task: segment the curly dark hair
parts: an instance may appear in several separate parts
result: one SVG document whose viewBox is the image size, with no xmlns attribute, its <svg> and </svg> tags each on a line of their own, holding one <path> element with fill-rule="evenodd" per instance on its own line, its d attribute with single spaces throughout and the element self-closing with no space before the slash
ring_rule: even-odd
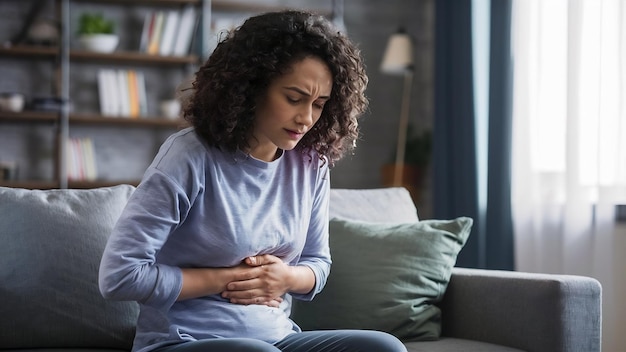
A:
<svg viewBox="0 0 626 352">
<path fill-rule="evenodd" d="M 253 131 L 257 99 L 263 96 L 273 79 L 286 73 L 294 63 L 309 57 L 318 57 L 327 64 L 333 77 L 333 85 L 330 99 L 325 103 L 320 119 L 295 147 L 305 152 L 315 150 L 322 160 L 325 156 L 331 165 L 353 149 L 359 134 L 357 118 L 367 109 L 368 101 L 364 93 L 368 80 L 359 49 L 324 17 L 302 11 L 286 10 L 258 15 L 248 19 L 237 29 L 227 34 L 219 43 L 207 61 L 196 73 L 192 94 L 184 109 L 184 116 L 195 128 L 198 134 L 211 145 L 230 150 L 249 149 L 248 141 Z"/>
</svg>

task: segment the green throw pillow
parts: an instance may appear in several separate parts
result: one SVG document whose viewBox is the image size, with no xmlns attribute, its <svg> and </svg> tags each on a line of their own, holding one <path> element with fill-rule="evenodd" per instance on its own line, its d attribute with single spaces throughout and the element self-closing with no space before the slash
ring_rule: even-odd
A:
<svg viewBox="0 0 626 352">
<path fill-rule="evenodd" d="M 305 330 L 326 329 L 366 329 L 386 331 L 405 341 L 414 340 L 437 340 L 441 335 L 441 312 L 435 304 L 441 300 L 445 292 L 458 254 L 466 242 L 473 223 L 471 218 L 462 217 L 452 220 L 425 220 L 417 222 L 393 224 L 334 219 L 330 221 L 330 246 L 333 262 L 325 289 L 310 302 L 294 301 L 292 318 Z"/>
</svg>

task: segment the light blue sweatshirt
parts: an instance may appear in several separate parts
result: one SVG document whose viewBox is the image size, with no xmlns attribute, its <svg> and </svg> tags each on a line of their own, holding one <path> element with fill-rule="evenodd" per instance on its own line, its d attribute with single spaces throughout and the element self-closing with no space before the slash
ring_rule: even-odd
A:
<svg viewBox="0 0 626 352">
<path fill-rule="evenodd" d="M 233 153 L 206 146 L 191 127 L 173 135 L 163 144 L 128 203 L 109 238 L 100 267 L 99 285 L 103 296 L 110 299 L 139 301 L 140 309 L 133 351 L 148 351 L 165 344 L 216 337 L 249 337 L 273 343 L 300 329 L 289 317 L 290 299 L 285 299 L 279 308 L 256 305 L 236 305 L 216 295 L 176 302 L 182 286 L 182 268 L 205 267 L 231 267 L 240 264 L 245 257 L 271 253 L 291 265 L 307 265 L 313 270 L 316 280 L 315 288 L 306 295 L 292 294 L 295 299 L 309 300 L 323 288 L 330 270 L 330 253 L 328 245 L 328 204 L 330 185 L 328 163 L 321 163 L 316 154 L 306 155 L 297 150 L 285 151 L 276 161 L 266 162 L 251 158 L 242 152 Z"/>
</svg>

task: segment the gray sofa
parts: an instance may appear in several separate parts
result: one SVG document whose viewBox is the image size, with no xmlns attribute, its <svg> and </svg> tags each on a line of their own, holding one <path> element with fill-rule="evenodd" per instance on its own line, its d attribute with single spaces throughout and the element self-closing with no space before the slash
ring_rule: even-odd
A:
<svg viewBox="0 0 626 352">
<path fill-rule="evenodd" d="M 126 185 L 87 190 L 61 190 L 35 191 L 0 187 L 0 351 L 128 351 L 131 345 L 137 308 L 133 302 L 107 302 L 99 296 L 97 285 L 97 271 L 100 255 L 110 230 L 134 188 Z M 434 341 L 405 341 L 408 351 L 486 352 L 495 351 L 563 352 L 568 351 L 592 352 L 601 350 L 601 287 L 597 280 L 585 277 L 454 268 L 442 299 L 431 302 L 440 308 L 441 337 Z M 417 211 L 407 191 L 401 187 L 369 190 L 333 189 L 331 196 L 331 217 L 359 220 L 397 222 L 417 220 Z"/>
</svg>

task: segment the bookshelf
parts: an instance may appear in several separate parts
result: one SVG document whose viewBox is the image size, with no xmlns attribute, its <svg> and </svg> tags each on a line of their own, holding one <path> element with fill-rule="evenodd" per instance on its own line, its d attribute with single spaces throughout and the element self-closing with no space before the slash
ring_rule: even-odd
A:
<svg viewBox="0 0 626 352">
<path fill-rule="evenodd" d="M 55 123 L 58 119 L 58 113 L 32 111 L 18 112 L 0 111 L 0 121 L 8 122 L 27 123 Z"/>
<path fill-rule="evenodd" d="M 163 118 L 156 116 L 152 117 L 150 116 L 146 116 L 136 119 L 124 117 L 116 117 L 104 116 L 97 114 L 70 114 L 69 119 L 70 125 L 103 125 L 123 127 L 147 127 L 171 129 L 183 128 L 187 126 L 185 120 L 179 119 L 172 120 Z"/>
<path fill-rule="evenodd" d="M 196 64 L 200 61 L 198 55 L 193 54 L 185 56 L 162 56 L 130 51 L 109 53 L 98 53 L 78 50 L 70 52 L 70 60 L 77 62 L 83 62 L 106 63 L 113 64 L 113 63 L 126 64 L 159 65 L 163 66 L 168 65 L 176 66 L 177 65 Z"/>
<path fill-rule="evenodd" d="M 118 146 L 113 137 L 132 139 L 144 134 L 148 140 L 136 148 L 150 149 L 139 156 L 141 165 L 135 167 L 140 169 L 149 162 L 160 145 L 168 135 L 187 126 L 183 119 L 170 119 L 160 116 L 157 104 L 162 97 L 155 93 L 150 98 L 151 111 L 138 118 L 130 118 L 126 116 L 105 116 L 100 113 L 96 72 L 100 67 L 125 70 L 148 70 L 158 77 L 162 75 L 168 78 L 151 82 L 148 91 L 163 82 L 172 92 L 182 80 L 177 78 L 190 76 L 207 57 L 210 51 L 212 32 L 211 20 L 223 14 L 242 13 L 246 17 L 251 14 L 288 8 L 310 8 L 310 4 L 301 1 L 293 7 L 270 1 L 214 0 L 56 0 L 55 5 L 56 17 L 62 23 L 58 46 L 40 46 L 21 44 L 10 47 L 0 45 L 0 63 L 6 59 L 46 62 L 51 65 L 50 74 L 53 78 L 52 96 L 71 103 L 64 103 L 59 111 L 52 112 L 25 110 L 21 112 L 0 111 L 0 127 L 28 131 L 32 129 L 46 131 L 52 137 L 24 142 L 29 145 L 43 143 L 52 171 L 42 176 L 38 174 L 19 175 L 17 180 L 0 180 L 0 186 L 43 189 L 56 188 L 93 188 L 125 183 L 138 185 L 141 171 L 132 176 L 123 175 L 118 178 L 106 177 L 89 180 L 77 180 L 68 178 L 68 145 L 70 138 L 90 136 L 94 138 L 110 135 L 106 152 L 118 158 L 112 168 L 125 169 L 123 162 L 137 165 L 137 161 L 128 157 L 128 145 Z M 193 6 L 198 13 L 198 22 L 192 42 L 190 51 L 188 55 L 166 56 L 150 54 L 141 51 L 138 46 L 144 13 L 151 11 L 165 11 Z M 133 40 L 120 41 L 120 46 L 113 53 L 101 53 L 82 50 L 76 44 L 73 26 L 80 11 L 94 11 L 135 18 L 123 18 L 127 23 L 122 29 L 134 28 L 130 37 L 137 37 Z M 332 16 L 332 6 L 316 4 L 320 8 L 312 10 L 324 15 Z M 29 166 L 41 161 L 23 160 L 29 156 L 19 156 L 21 162 Z M 4 143 L 15 143 L 8 149 L 17 148 L 15 140 L 9 142 L 0 140 L 0 150 Z M 32 138 L 27 131 L 22 138 Z"/>
<path fill-rule="evenodd" d="M 30 58 L 55 59 L 58 54 L 58 49 L 53 47 L 41 47 L 25 45 L 18 45 L 20 46 L 8 47 L 4 47 L 0 46 L 0 55 L 5 56 L 9 56 Z"/>
</svg>

